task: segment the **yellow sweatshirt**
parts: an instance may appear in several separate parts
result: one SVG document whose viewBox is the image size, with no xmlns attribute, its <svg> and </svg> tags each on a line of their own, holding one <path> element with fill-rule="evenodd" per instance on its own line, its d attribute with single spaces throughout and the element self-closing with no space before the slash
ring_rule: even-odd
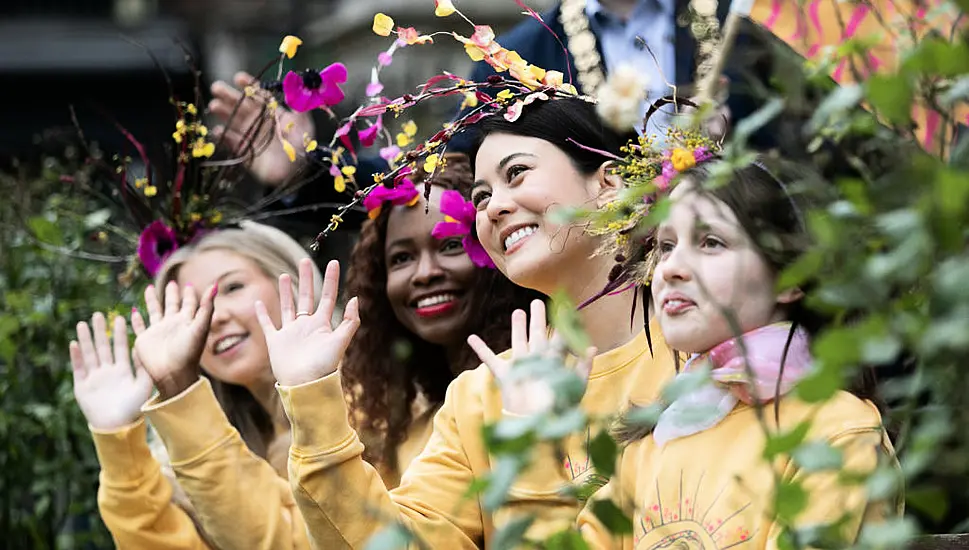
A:
<svg viewBox="0 0 969 550">
<path fill-rule="evenodd" d="M 114 431 L 92 430 L 101 470 L 98 499 L 100 512 L 119 549 L 157 550 L 236 549 L 309 549 L 304 523 L 283 473 L 274 468 L 277 460 L 266 461 L 251 453 L 223 412 L 208 380 L 203 378 L 180 395 L 166 401 L 151 400 L 142 409 L 164 442 L 178 484 L 173 486 L 149 448 L 145 419 Z M 398 463 L 402 471 L 420 452 L 430 435 L 430 415 L 420 415 L 412 422 L 408 437 L 398 448 Z M 172 497 L 182 489 L 190 502 L 193 513 L 186 512 L 184 499 Z M 288 439 L 287 428 L 277 425 L 278 440 Z M 198 531 L 194 519 L 201 523 L 205 535 Z M 278 445 L 270 445 L 270 456 Z"/>
<path fill-rule="evenodd" d="M 781 526 L 770 517 L 775 474 L 786 480 L 800 480 L 808 496 L 806 509 L 795 520 L 801 526 L 835 521 L 847 514 L 841 535 L 853 541 L 863 521 L 876 520 L 902 511 L 895 502 L 869 502 L 864 485 L 841 485 L 836 471 L 804 472 L 785 455 L 770 463 L 761 458 L 766 437 L 753 407 L 740 404 L 721 423 L 705 431 L 670 441 L 659 449 L 651 435 L 628 445 L 617 466 L 617 477 L 595 495 L 592 500 L 611 499 L 633 519 L 633 535 L 613 538 L 588 507 L 579 515 L 579 528 L 592 549 L 612 548 L 654 550 L 681 545 L 685 548 L 724 549 L 777 549 Z M 881 458 L 895 461 L 893 449 L 882 427 L 880 414 L 872 404 L 843 391 L 825 404 L 807 404 L 789 395 L 780 402 L 780 424 L 775 424 L 772 404 L 763 409 L 771 430 L 789 431 L 805 419 L 814 418 L 806 440 L 824 442 L 842 451 L 844 472 L 871 472 Z"/>
<path fill-rule="evenodd" d="M 370 537 L 390 522 L 402 521 L 431 548 L 482 548 L 489 544 L 496 525 L 504 524 L 510 515 L 529 511 L 538 514 L 539 522 L 574 525 L 579 503 L 558 493 L 566 483 L 583 481 L 590 472 L 584 437 L 577 437 L 567 443 L 567 463 L 551 469 L 532 469 L 511 488 L 509 504 L 493 516 L 484 513 L 477 499 L 463 499 L 472 480 L 492 470 L 493 458 L 486 452 L 481 436 L 482 425 L 502 418 L 501 396 L 486 366 L 460 374 L 449 386 L 444 402 L 435 418 L 433 432 L 424 451 L 404 473 L 400 486 L 389 492 L 375 470 L 361 459 L 362 444 L 348 423 L 339 373 L 296 387 L 279 387 L 283 405 L 291 421 L 293 434 L 289 469 L 293 493 L 306 520 L 313 546 L 319 549 L 363 548 Z M 596 357 L 582 407 L 594 415 L 615 413 L 631 399 L 640 402 L 654 401 L 660 388 L 674 373 L 672 354 L 660 338 L 657 325 L 652 325 L 653 355 L 648 350 L 645 331 L 621 347 Z"/>
</svg>

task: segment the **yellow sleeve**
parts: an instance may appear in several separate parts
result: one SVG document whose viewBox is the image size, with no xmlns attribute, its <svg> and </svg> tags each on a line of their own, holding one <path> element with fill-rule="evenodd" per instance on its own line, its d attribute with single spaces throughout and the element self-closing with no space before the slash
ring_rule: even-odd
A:
<svg viewBox="0 0 969 550">
<path fill-rule="evenodd" d="M 163 402 L 151 401 L 145 405 L 144 412 L 165 444 L 178 482 L 190 499 L 207 537 L 222 550 L 288 550 L 309 548 L 304 523 L 292 497 L 288 482 L 280 478 L 271 465 L 251 452 L 225 416 L 207 380 L 203 378 L 179 395 Z"/>
<path fill-rule="evenodd" d="M 594 501 L 605 500 L 612 500 L 618 507 L 629 513 L 615 497 L 616 483 L 615 476 L 611 481 L 595 492 L 589 499 L 586 506 L 579 513 L 576 526 L 583 539 L 591 550 L 603 550 L 617 548 L 623 548 L 623 537 L 614 535 L 606 527 L 595 515 L 590 507 Z"/>
<path fill-rule="evenodd" d="M 147 441 L 147 429 L 144 420 L 118 430 L 108 431 L 91 430 L 101 468 L 98 504 L 102 518 L 119 550 L 209 550 L 188 514 L 172 501 L 172 486 L 162 473 L 160 465 L 151 454 Z"/>
<path fill-rule="evenodd" d="M 900 504 L 895 502 L 871 501 L 864 484 L 848 484 L 839 479 L 840 473 L 830 470 L 806 473 L 791 465 L 783 478 L 800 481 L 808 497 L 807 506 L 797 517 L 795 523 L 797 527 L 834 523 L 845 517 L 839 536 L 849 545 L 855 541 L 864 523 L 881 521 L 891 516 L 901 513 Z M 853 474 L 866 474 L 875 470 L 881 460 L 891 460 L 898 466 L 885 432 L 879 428 L 859 428 L 838 434 L 827 443 L 842 452 L 841 472 Z M 785 528 L 775 521 L 770 525 L 767 546 L 767 550 L 777 550 L 779 537 Z"/>
<path fill-rule="evenodd" d="M 321 550 L 363 548 L 368 540 L 385 526 L 397 522 L 403 523 L 431 548 L 478 548 L 483 546 L 483 521 L 477 500 L 463 498 L 474 476 L 462 444 L 453 411 L 453 383 L 434 421 L 434 430 L 423 453 L 405 470 L 400 486 L 392 492 L 388 491 L 376 470 L 362 459 L 363 444 L 350 426 L 339 372 L 315 381 L 295 387 L 278 387 L 284 408 L 291 421 L 293 438 L 289 466 L 293 492 L 306 520 L 313 546 Z"/>
</svg>

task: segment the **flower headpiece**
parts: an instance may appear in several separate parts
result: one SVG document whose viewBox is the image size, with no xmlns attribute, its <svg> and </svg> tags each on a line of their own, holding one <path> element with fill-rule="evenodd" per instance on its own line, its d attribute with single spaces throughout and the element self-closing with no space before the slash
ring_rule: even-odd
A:
<svg viewBox="0 0 969 550">
<path fill-rule="evenodd" d="M 462 236 L 462 245 L 472 262 L 479 267 L 495 268 L 495 265 L 475 236 L 475 225 L 476 209 L 470 200 L 464 199 L 460 192 L 452 190 L 442 192 L 440 210 L 445 216 L 445 221 L 437 223 L 432 231 L 432 236 L 438 239 L 444 239 L 449 237 Z"/>
<path fill-rule="evenodd" d="M 400 181 L 392 188 L 380 186 L 375 188 L 364 198 L 363 203 L 368 212 L 368 217 L 373 220 L 379 216 L 385 202 L 390 202 L 394 205 L 401 206 L 401 205 L 412 206 L 418 202 L 419 198 L 419 193 L 412 181 L 406 177 L 402 177 Z"/>
<path fill-rule="evenodd" d="M 174 108 L 175 122 L 171 135 L 157 136 L 141 141 L 119 124 L 114 123 L 136 154 L 132 156 L 115 155 L 108 160 L 88 147 L 75 114 L 74 120 L 89 155 L 89 162 L 100 167 L 115 183 L 109 198 L 116 199 L 131 216 L 137 236 L 137 251 L 121 281 L 130 283 L 141 265 L 146 276 L 153 277 L 170 254 L 211 230 L 235 225 L 243 219 L 263 219 L 286 212 L 259 212 L 275 201 L 294 192 L 309 179 L 300 174 L 275 188 L 265 198 L 246 205 L 238 194 L 238 185 L 246 175 L 248 162 L 278 138 L 287 146 L 287 128 L 278 128 L 275 115 L 280 103 L 270 90 L 262 89 L 255 83 L 245 89 L 246 100 L 258 106 L 258 113 L 237 129 L 243 137 L 233 151 L 223 142 L 224 136 L 214 138 L 204 123 L 199 109 L 202 93 L 197 79 L 194 102 L 186 102 L 177 98 L 169 82 L 170 101 Z M 288 101 L 303 107 L 312 105 L 324 108 L 343 98 L 337 83 L 346 77 L 345 70 L 332 66 L 318 73 L 319 85 L 314 77 L 306 75 L 296 84 L 288 74 L 276 91 L 283 93 Z M 281 41 L 280 54 L 257 78 L 277 64 L 280 77 L 285 60 L 291 58 L 300 42 L 298 38 L 290 36 Z M 225 125 L 231 127 L 239 109 L 238 104 Z M 317 148 L 314 142 L 305 144 L 308 152 Z M 96 185 L 89 185 L 91 192 L 97 192 Z"/>
</svg>

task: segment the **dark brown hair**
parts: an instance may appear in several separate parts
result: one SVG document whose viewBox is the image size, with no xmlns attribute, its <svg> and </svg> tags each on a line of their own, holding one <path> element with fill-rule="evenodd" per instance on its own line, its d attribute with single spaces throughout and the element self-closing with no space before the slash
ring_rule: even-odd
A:
<svg viewBox="0 0 969 550">
<path fill-rule="evenodd" d="M 805 225 L 804 214 L 811 201 L 804 193 L 795 193 L 791 187 L 780 180 L 760 161 L 734 171 L 729 181 L 722 185 L 707 187 L 702 185 L 712 177 L 709 168 L 712 160 L 697 165 L 682 174 L 697 183 L 696 192 L 722 201 L 733 213 L 744 232 L 751 237 L 759 254 L 767 263 L 773 273 L 779 274 L 809 249 L 810 238 Z M 787 318 L 792 324 L 788 345 L 797 327 L 801 327 L 813 338 L 833 320 L 829 317 L 809 308 L 802 298 L 787 306 Z M 847 390 L 862 399 L 869 399 L 882 408 L 876 393 L 873 373 L 870 368 L 863 368 Z M 613 435 L 621 442 L 630 442 L 644 437 L 652 431 L 652 426 L 632 425 L 620 418 Z M 775 419 L 779 417 L 780 399 L 773 401 Z M 808 292 L 811 285 L 801 285 L 801 290 Z"/>
<path fill-rule="evenodd" d="M 352 251 L 347 278 L 347 296 L 356 296 L 359 301 L 361 325 L 348 349 L 341 368 L 344 385 L 352 410 L 352 421 L 366 443 L 364 457 L 372 464 L 387 471 L 397 471 L 396 450 L 406 437 L 412 418 L 412 407 L 420 391 L 432 406 L 440 404 L 455 372 L 476 368 L 480 363 L 470 347 L 465 346 L 457 365 L 450 365 L 443 347 L 424 341 L 403 326 L 394 313 L 386 293 L 387 271 L 385 263 L 385 246 L 390 208 L 383 208 L 380 215 L 364 224 L 359 241 Z M 477 334 L 494 349 L 506 349 L 510 344 L 510 317 L 515 308 L 526 308 L 530 301 L 543 298 L 533 291 L 516 286 L 495 269 L 477 269 L 470 296 L 470 309 L 475 312 L 466 328 L 466 334 Z M 472 185 L 473 175 L 467 156 L 462 154 L 445 154 L 446 169 L 435 176 L 430 184 L 460 191 L 466 197 Z M 411 176 L 418 187 L 427 175 L 419 171 Z"/>
</svg>

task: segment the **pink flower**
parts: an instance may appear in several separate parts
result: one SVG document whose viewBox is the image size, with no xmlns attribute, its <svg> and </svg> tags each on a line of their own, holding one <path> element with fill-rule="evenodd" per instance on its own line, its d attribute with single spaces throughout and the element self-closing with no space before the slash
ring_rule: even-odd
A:
<svg viewBox="0 0 969 550">
<path fill-rule="evenodd" d="M 358 136 L 363 147 L 369 147 L 373 145 L 382 127 L 382 117 L 378 116 L 376 123 L 364 130 L 358 132 Z"/>
<path fill-rule="evenodd" d="M 452 190 L 442 192 L 440 210 L 445 216 L 445 221 L 437 223 L 432 231 L 432 236 L 439 239 L 463 235 L 462 244 L 471 261 L 479 267 L 495 268 L 494 264 L 478 240 L 474 236 L 476 211 L 472 203 L 464 199 L 460 192 Z"/>
<path fill-rule="evenodd" d="M 140 235 L 137 250 L 137 254 L 146 271 L 150 277 L 154 277 L 164 262 L 178 247 L 177 237 L 175 231 L 160 220 L 156 220 L 147 226 Z"/>
<path fill-rule="evenodd" d="M 283 81 L 283 91 L 287 105 L 296 112 L 305 112 L 323 106 L 334 106 L 344 99 L 345 95 L 339 85 L 347 81 L 347 68 L 341 63 L 334 63 L 319 71 L 308 69 L 301 74 L 292 71 L 288 72 Z"/>
<path fill-rule="evenodd" d="M 380 186 L 375 187 L 363 200 L 363 205 L 368 211 L 368 218 L 375 219 L 380 213 L 384 204 L 388 202 L 398 206 L 403 205 L 410 206 L 415 205 L 419 198 L 419 193 L 412 181 L 406 178 L 395 180 L 395 186 L 391 188 Z"/>
<path fill-rule="evenodd" d="M 385 51 L 377 55 L 378 63 L 381 66 L 389 66 L 392 62 L 392 53 Z"/>
<path fill-rule="evenodd" d="M 381 148 L 379 152 L 379 156 L 386 161 L 389 162 L 393 161 L 399 155 L 401 151 L 400 147 L 394 145 L 389 146 Z"/>
</svg>

